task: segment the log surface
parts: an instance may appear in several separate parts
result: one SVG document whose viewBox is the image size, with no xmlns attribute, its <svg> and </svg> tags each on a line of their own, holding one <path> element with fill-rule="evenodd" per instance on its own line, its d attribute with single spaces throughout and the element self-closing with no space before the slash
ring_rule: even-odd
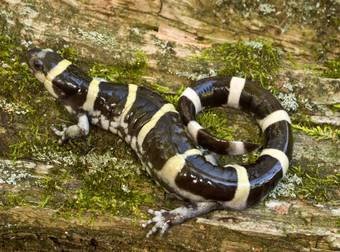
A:
<svg viewBox="0 0 340 252">
<path fill-rule="evenodd" d="M 195 55 L 217 43 L 248 41 L 260 38 L 269 40 L 287 56 L 278 77 L 277 88 L 282 88 L 282 83 L 289 82 L 293 84 L 295 94 L 301 104 L 293 118 L 299 122 L 310 121 L 321 126 L 327 124 L 334 128 L 340 126 L 340 114 L 331 107 L 340 103 L 340 80 L 320 77 L 304 65 L 317 65 L 317 70 L 325 67 L 315 59 L 315 51 L 321 48 L 329 59 L 336 57 L 340 54 L 340 34 L 330 27 L 309 23 L 297 22 L 298 14 L 289 16 L 288 11 L 276 9 L 275 18 L 258 11 L 240 11 L 234 3 L 228 7 L 228 1 L 180 0 L 112 0 L 86 1 L 66 0 L 60 1 L 44 0 L 25 1 L 15 0 L 4 0 L 0 3 L 2 24 L 13 33 L 17 33 L 22 41 L 44 46 L 48 45 L 57 48 L 66 43 L 76 49 L 82 59 L 107 64 L 115 64 L 116 56 L 126 51 L 141 50 L 148 56 L 148 68 L 142 79 L 148 83 L 160 82 L 173 91 L 181 85 L 188 85 L 195 68 L 185 64 L 188 57 Z M 139 225 L 146 220 L 114 216 L 108 213 L 97 214 L 95 218 L 85 215 L 64 217 L 53 205 L 45 206 L 41 201 L 42 190 L 35 182 L 49 175 L 56 165 L 37 157 L 27 158 L 14 162 L 5 154 L 12 142 L 10 135 L 16 134 L 25 127 L 25 121 L 11 121 L 11 112 L 0 106 L 0 189 L 1 194 L 20 192 L 29 194 L 26 204 L 12 204 L 0 207 L 0 250 L 13 251 L 23 250 L 32 251 L 157 251 L 340 251 L 339 216 L 339 187 L 330 202 L 316 203 L 301 197 L 291 197 L 276 199 L 272 196 L 260 205 L 242 212 L 218 211 L 173 228 L 163 237 L 145 238 L 146 231 Z M 339 176 L 340 166 L 339 139 L 319 140 L 301 131 L 294 131 L 295 144 L 293 165 L 308 169 L 318 167 L 324 176 Z M 244 117 L 240 114 L 230 118 L 241 124 Z M 153 208 L 166 207 L 167 198 L 157 204 Z M 9 174 L 20 174 L 21 178 L 11 180 Z M 59 116 L 62 109 L 49 112 L 45 112 Z M 339 10 L 339 1 L 332 1 L 333 7 Z M 80 184 L 76 176 L 71 179 L 75 185 Z M 131 158 L 140 166 L 132 154 L 125 159 Z M 279 8 L 281 1 L 272 1 Z M 294 60 L 294 64 L 290 64 L 289 57 Z M 178 206 L 182 202 L 173 200 Z M 283 187 L 290 187 L 289 181 Z M 309 104 L 313 109 L 305 109 Z"/>
</svg>

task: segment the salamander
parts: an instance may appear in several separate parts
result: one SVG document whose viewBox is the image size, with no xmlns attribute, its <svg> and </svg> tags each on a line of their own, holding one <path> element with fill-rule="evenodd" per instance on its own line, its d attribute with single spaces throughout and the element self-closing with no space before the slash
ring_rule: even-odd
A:
<svg viewBox="0 0 340 252">
<path fill-rule="evenodd" d="M 228 209 L 241 210 L 256 204 L 267 195 L 287 172 L 292 155 L 293 143 L 290 118 L 275 97 L 268 91 L 262 88 L 255 82 L 237 77 L 212 77 L 200 80 L 183 92 L 178 103 L 178 110 L 156 92 L 145 87 L 131 84 L 114 83 L 104 79 L 90 77 L 79 68 L 50 49 L 32 48 L 27 53 L 29 66 L 36 77 L 54 98 L 60 100 L 68 112 L 75 115 L 78 120 L 77 124 L 59 130 L 53 127 L 53 131 L 60 137 L 60 143 L 72 138 L 89 135 L 90 123 L 120 136 L 130 145 L 151 177 L 168 191 L 174 193 L 180 198 L 189 202 L 188 205 L 171 210 L 149 211 L 153 216 L 144 226 L 153 225 L 147 236 L 157 232 L 163 233 L 171 226 L 182 223 L 187 220 L 218 209 Z M 219 165 L 216 160 L 212 159 L 210 153 L 206 154 L 200 146 L 218 153 L 235 155 L 242 154 L 257 148 L 255 144 L 236 141 L 229 142 L 214 137 L 197 122 L 195 117 L 205 107 L 215 107 L 223 104 L 253 114 L 264 135 L 265 141 L 258 159 L 253 164 L 235 164 Z"/>
</svg>

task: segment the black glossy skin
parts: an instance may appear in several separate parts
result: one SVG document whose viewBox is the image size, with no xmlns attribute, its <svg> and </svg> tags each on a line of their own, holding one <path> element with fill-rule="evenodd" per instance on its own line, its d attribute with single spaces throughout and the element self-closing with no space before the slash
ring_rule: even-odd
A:
<svg viewBox="0 0 340 252">
<path fill-rule="evenodd" d="M 148 166 L 149 170 L 154 176 L 167 190 L 180 194 L 180 192 L 170 187 L 155 175 L 155 171 L 160 170 L 164 165 L 168 159 L 179 153 L 183 153 L 188 150 L 196 148 L 195 144 L 191 140 L 186 133 L 185 128 L 178 113 L 169 112 L 162 117 L 146 137 L 142 146 L 137 146 L 137 154 L 145 166 Z M 186 165 L 176 180 L 177 186 L 190 192 L 201 196 L 207 199 L 223 201 L 232 199 L 237 185 L 237 176 L 234 168 L 227 168 L 215 166 L 205 160 L 206 159 L 201 155 L 187 157 Z M 140 130 L 161 107 L 167 103 L 160 95 L 149 89 L 138 87 L 136 100 L 125 120 L 128 124 L 128 135 L 121 126 L 119 130 L 121 137 L 125 139 L 126 135 L 136 136 Z M 100 88 L 99 98 L 95 104 L 95 109 L 99 110 L 109 118 L 116 116 L 122 111 L 127 97 L 127 89 L 126 85 L 106 83 L 104 88 Z M 210 180 L 211 184 L 206 183 Z M 111 104 L 117 104 L 112 107 Z M 151 166 L 147 165 L 151 162 Z"/>
<path fill-rule="evenodd" d="M 266 155 L 259 158 L 254 164 L 244 165 L 246 167 L 251 186 L 251 190 L 248 199 L 248 205 L 252 205 L 269 193 L 277 183 L 282 176 L 282 168 L 279 162 L 275 159 Z M 280 104 L 270 92 L 262 88 L 254 82 L 247 80 L 245 87 L 241 93 L 240 102 L 240 108 L 244 111 L 253 114 L 256 119 L 262 119 L 274 111 L 283 109 Z M 231 78 L 227 77 L 213 77 L 198 81 L 197 84 L 192 87 L 200 97 L 202 106 L 209 107 L 219 106 L 226 103 L 229 92 L 229 85 Z M 289 123 L 285 121 L 280 121 L 268 127 L 264 132 L 265 140 L 264 148 L 273 148 L 283 151 L 287 156 L 290 162 L 292 155 L 293 140 L 291 127 Z M 185 97 L 181 97 L 179 104 L 179 109 L 182 113 L 182 118 L 185 123 L 195 119 L 195 108 Z M 201 173 L 211 173 L 208 168 Z"/>
<path fill-rule="evenodd" d="M 160 183 L 168 190 L 176 193 L 185 199 L 194 200 L 181 193 L 185 191 L 202 197 L 207 200 L 222 201 L 228 201 L 233 199 L 238 184 L 236 170 L 231 167 L 220 167 L 207 162 L 202 155 L 189 156 L 184 167 L 175 180 L 177 188 L 172 188 L 154 174 L 161 169 L 167 160 L 175 155 L 197 147 L 188 136 L 180 115 L 170 111 L 162 117 L 146 137 L 142 146 L 137 146 L 136 152 L 143 163 Z M 71 106 L 76 114 L 86 113 L 91 121 L 91 111 L 84 111 L 81 107 L 86 99 L 87 89 L 91 78 L 72 64 L 67 70 L 53 80 L 59 99 L 66 105 Z M 119 135 L 123 138 L 137 136 L 139 131 L 166 102 L 160 95 L 149 89 L 139 87 L 137 91 L 137 98 L 125 119 L 128 124 L 127 134 L 123 127 L 118 128 Z M 251 188 L 247 204 L 248 206 L 257 202 L 271 190 L 282 176 L 281 164 L 275 159 L 265 155 L 254 163 L 246 166 L 248 172 Z M 126 85 L 111 83 L 103 80 L 99 87 L 99 91 L 94 108 L 110 121 L 121 114 L 128 94 L 128 89 Z M 254 113 L 257 118 L 261 118 L 282 107 L 270 93 L 255 85 L 247 85 L 241 96 L 241 109 Z M 228 92 L 229 78 L 212 78 L 199 81 L 194 87 L 201 98 L 203 106 L 218 106 L 225 103 Z M 281 122 L 269 127 L 265 133 L 266 141 L 265 148 L 274 147 L 285 152 L 291 160 L 292 140 L 290 125 L 286 122 Z M 43 68 L 48 70 L 60 61 L 55 52 L 48 52 L 43 61 Z M 184 121 L 196 114 L 193 107 L 185 107 L 185 100 L 181 98 L 180 107 Z M 32 59 L 35 52 L 28 53 L 30 67 L 35 71 Z M 100 121 L 96 124 L 101 127 Z"/>
</svg>

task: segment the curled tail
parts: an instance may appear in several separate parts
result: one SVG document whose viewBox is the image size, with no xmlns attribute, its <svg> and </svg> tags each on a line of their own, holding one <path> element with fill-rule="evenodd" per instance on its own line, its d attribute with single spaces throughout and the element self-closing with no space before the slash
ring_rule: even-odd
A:
<svg viewBox="0 0 340 252">
<path fill-rule="evenodd" d="M 213 136 L 196 121 L 196 116 L 203 108 L 208 106 L 210 107 L 219 106 L 223 104 L 227 104 L 232 107 L 237 108 L 238 101 L 233 97 L 228 101 L 225 99 L 221 99 L 221 101 L 213 100 L 218 98 L 212 92 L 212 86 L 209 88 L 205 82 L 209 79 L 205 79 L 198 82 L 197 86 L 192 88 L 188 88 L 183 92 L 179 101 L 179 109 L 181 116 L 183 122 L 187 128 L 189 134 L 194 141 L 195 142 L 202 147 L 219 154 L 236 155 L 241 155 L 252 151 L 261 147 L 257 144 L 249 142 L 235 141 L 227 141 Z M 239 89 L 243 88 L 242 83 Z M 211 81 L 214 78 L 210 78 Z"/>
<path fill-rule="evenodd" d="M 194 86 L 186 89 L 179 100 L 178 108 L 182 119 L 193 139 L 200 145 L 215 152 L 225 154 L 241 154 L 259 147 L 253 143 L 231 142 L 218 139 L 211 135 L 196 122 L 196 114 L 201 111 L 203 107 L 215 107 L 223 104 L 253 114 L 265 137 L 265 142 L 260 156 L 254 164 L 242 165 L 233 164 L 222 167 L 206 165 L 197 161 L 186 160 L 190 167 L 186 173 L 178 174 L 176 181 L 178 186 L 185 190 L 208 199 L 225 202 L 227 207 L 240 209 L 256 203 L 270 191 L 287 171 L 292 153 L 292 142 L 291 123 L 288 115 L 274 96 L 254 82 L 236 77 L 213 77 L 198 81 Z M 197 179 L 191 180 L 185 179 L 193 175 Z M 199 187 L 197 181 L 207 181 Z"/>
</svg>

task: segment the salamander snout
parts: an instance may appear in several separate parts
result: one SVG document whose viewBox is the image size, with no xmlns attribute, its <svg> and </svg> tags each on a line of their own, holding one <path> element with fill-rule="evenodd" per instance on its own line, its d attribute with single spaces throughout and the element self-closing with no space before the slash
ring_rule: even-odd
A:
<svg viewBox="0 0 340 252">
<path fill-rule="evenodd" d="M 32 48 L 26 52 L 27 58 L 27 62 L 30 68 L 35 76 L 55 98 L 64 98 L 79 93 L 84 86 L 85 90 L 87 86 L 91 79 L 85 75 L 87 74 L 81 72 L 81 70 L 73 66 L 71 62 L 67 60 L 62 58 L 62 56 L 55 52 L 51 49 Z"/>
<path fill-rule="evenodd" d="M 34 73 L 38 73 L 46 75 L 50 70 L 62 60 L 62 57 L 55 52 L 51 49 L 50 49 L 31 48 L 33 49 L 28 50 L 26 54 L 27 58 L 27 62 L 30 68 L 33 72 Z"/>
</svg>

